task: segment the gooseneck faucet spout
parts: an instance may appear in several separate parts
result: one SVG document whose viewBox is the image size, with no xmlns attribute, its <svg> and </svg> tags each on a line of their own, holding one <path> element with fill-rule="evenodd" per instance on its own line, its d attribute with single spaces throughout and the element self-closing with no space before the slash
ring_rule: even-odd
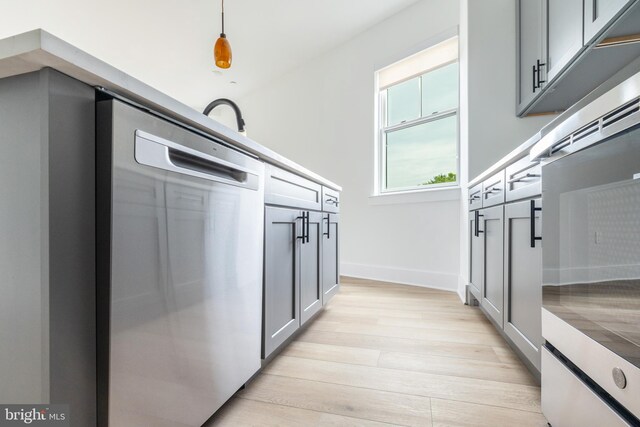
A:
<svg viewBox="0 0 640 427">
<path fill-rule="evenodd" d="M 204 109 L 203 114 L 208 116 L 212 110 L 216 107 L 220 105 L 229 105 L 235 112 L 238 129 L 238 132 L 244 132 L 245 128 L 244 127 L 245 123 L 241 113 L 240 109 L 236 103 L 228 99 L 224 98 L 220 98 L 213 101 Z"/>
</svg>

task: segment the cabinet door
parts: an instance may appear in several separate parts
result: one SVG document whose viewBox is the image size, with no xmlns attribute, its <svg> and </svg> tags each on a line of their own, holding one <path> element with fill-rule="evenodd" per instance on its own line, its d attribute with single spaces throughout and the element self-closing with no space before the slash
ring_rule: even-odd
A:
<svg viewBox="0 0 640 427">
<path fill-rule="evenodd" d="M 483 294 L 482 305 L 485 310 L 501 328 L 503 324 L 503 247 L 504 242 L 503 235 L 503 205 L 482 210 L 481 226 L 484 236 L 484 259 Z"/>
<path fill-rule="evenodd" d="M 541 67 L 543 75 L 547 74 L 542 80 L 551 81 L 564 69 L 583 47 L 583 0 L 545 0 L 547 12 L 546 67 Z"/>
<path fill-rule="evenodd" d="M 339 215 L 331 213 L 323 213 L 323 220 L 322 249 L 322 281 L 323 305 L 327 303 L 339 290 L 340 279 L 339 272 Z"/>
<path fill-rule="evenodd" d="M 543 62 L 543 0 L 517 0 L 518 45 L 517 46 L 518 69 L 517 106 L 518 113 L 525 109 L 533 100 L 540 90 L 536 85 L 537 81 L 536 66 L 537 68 L 537 61 Z"/>
<path fill-rule="evenodd" d="M 471 292 L 478 301 L 482 301 L 482 284 L 484 257 L 483 249 L 484 250 L 483 234 L 482 230 L 476 229 L 476 219 L 480 217 L 480 211 L 474 211 L 470 213 L 470 276 Z"/>
<path fill-rule="evenodd" d="M 302 235 L 301 222 L 302 213 L 297 210 L 268 207 L 265 210 L 265 253 L 264 276 L 264 314 L 263 359 L 268 356 L 300 327 L 299 308 L 299 257 L 301 240 L 297 237 Z"/>
<path fill-rule="evenodd" d="M 584 0 L 584 38 L 585 44 L 592 42 L 607 25 L 616 17 L 621 13 L 626 6 L 635 0 Z"/>
<path fill-rule="evenodd" d="M 540 370 L 540 347 L 542 343 L 541 328 L 542 280 L 542 244 L 534 237 L 540 237 L 541 225 L 541 214 L 536 208 L 541 208 L 541 199 L 525 201 L 505 206 L 505 250 L 504 257 L 505 297 L 504 330 L 507 335 L 537 369 Z"/>
<path fill-rule="evenodd" d="M 301 324 L 303 324 L 322 308 L 322 287 L 321 276 L 322 256 L 321 241 L 323 225 L 323 215 L 318 212 L 308 212 L 309 218 L 307 223 L 305 232 L 308 236 L 308 239 L 302 239 L 300 247 L 300 307 L 301 311 L 300 316 Z"/>
</svg>

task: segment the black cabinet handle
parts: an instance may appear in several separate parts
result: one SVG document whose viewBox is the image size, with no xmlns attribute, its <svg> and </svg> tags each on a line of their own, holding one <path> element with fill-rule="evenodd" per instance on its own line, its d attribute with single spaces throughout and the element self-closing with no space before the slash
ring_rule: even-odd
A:
<svg viewBox="0 0 640 427">
<path fill-rule="evenodd" d="M 536 67 L 537 65 L 537 88 L 541 88 L 542 83 L 546 83 L 546 80 L 541 80 L 541 67 L 548 65 L 545 63 L 541 63 L 540 60 L 535 61 L 537 62 Z"/>
<path fill-rule="evenodd" d="M 332 204 L 336 206 L 337 208 L 339 205 L 339 203 L 337 199 L 329 198 L 325 200 L 325 203 L 330 204 Z"/>
<path fill-rule="evenodd" d="M 484 232 L 484 231 L 479 229 L 480 217 L 482 217 L 485 215 L 481 215 L 477 209 L 475 212 L 475 219 L 474 217 L 475 225 L 474 229 L 475 227 L 474 233 L 475 237 L 479 237 L 479 234 Z"/>
<path fill-rule="evenodd" d="M 327 222 L 327 232 L 322 234 L 324 235 L 322 236 L 327 236 L 327 239 L 330 239 L 330 214 L 328 213 L 326 218 L 323 218 L 323 222 L 325 219 Z"/>
<path fill-rule="evenodd" d="M 301 216 L 300 216 L 295 219 L 302 219 L 302 236 L 297 236 L 297 239 L 302 239 L 302 244 L 304 244 L 308 242 L 308 234 L 309 228 L 308 230 L 309 213 L 304 211 L 303 211 Z"/>
<path fill-rule="evenodd" d="M 478 228 L 479 216 L 479 211 L 476 210 L 474 213 L 474 236 L 477 237 L 478 237 L 478 233 L 479 227 Z"/>
<path fill-rule="evenodd" d="M 532 89 L 533 93 L 535 93 L 537 88 L 538 88 L 537 83 L 537 79 L 538 81 L 536 74 L 537 74 L 535 65 L 533 65 L 532 68 Z"/>
<path fill-rule="evenodd" d="M 535 244 L 536 240 L 542 240 L 542 236 L 535 236 L 535 211 L 542 211 L 542 207 L 535 207 L 535 200 L 531 200 L 530 203 L 530 244 L 531 248 L 535 248 Z"/>
</svg>

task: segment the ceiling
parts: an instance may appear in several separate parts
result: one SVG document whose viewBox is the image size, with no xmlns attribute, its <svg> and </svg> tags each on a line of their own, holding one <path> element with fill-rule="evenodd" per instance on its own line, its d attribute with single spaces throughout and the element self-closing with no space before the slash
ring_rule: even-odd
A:
<svg viewBox="0 0 640 427">
<path fill-rule="evenodd" d="M 151 2 L 136 0 L 0 0 L 3 12 L 0 18 L 0 38 L 40 27 L 197 109 L 201 109 L 211 100 L 220 97 L 238 98 L 289 70 L 326 52 L 419 0 L 225 0 L 225 31 L 233 49 L 233 64 L 229 70 L 218 70 L 213 63 L 212 47 L 220 31 L 220 0 L 158 0 Z"/>
</svg>

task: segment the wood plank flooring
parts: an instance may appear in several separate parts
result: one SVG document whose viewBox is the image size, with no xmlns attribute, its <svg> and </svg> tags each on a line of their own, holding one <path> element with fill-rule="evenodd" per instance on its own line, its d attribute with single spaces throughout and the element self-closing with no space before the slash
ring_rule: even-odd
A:
<svg viewBox="0 0 640 427">
<path fill-rule="evenodd" d="M 351 278 L 343 278 L 342 288 L 321 314 L 250 383 L 216 414 L 205 426 L 297 426 L 547 426 L 546 421 L 540 410 L 540 390 L 533 378 L 489 322 L 478 309 L 462 305 L 455 293 Z"/>
</svg>

